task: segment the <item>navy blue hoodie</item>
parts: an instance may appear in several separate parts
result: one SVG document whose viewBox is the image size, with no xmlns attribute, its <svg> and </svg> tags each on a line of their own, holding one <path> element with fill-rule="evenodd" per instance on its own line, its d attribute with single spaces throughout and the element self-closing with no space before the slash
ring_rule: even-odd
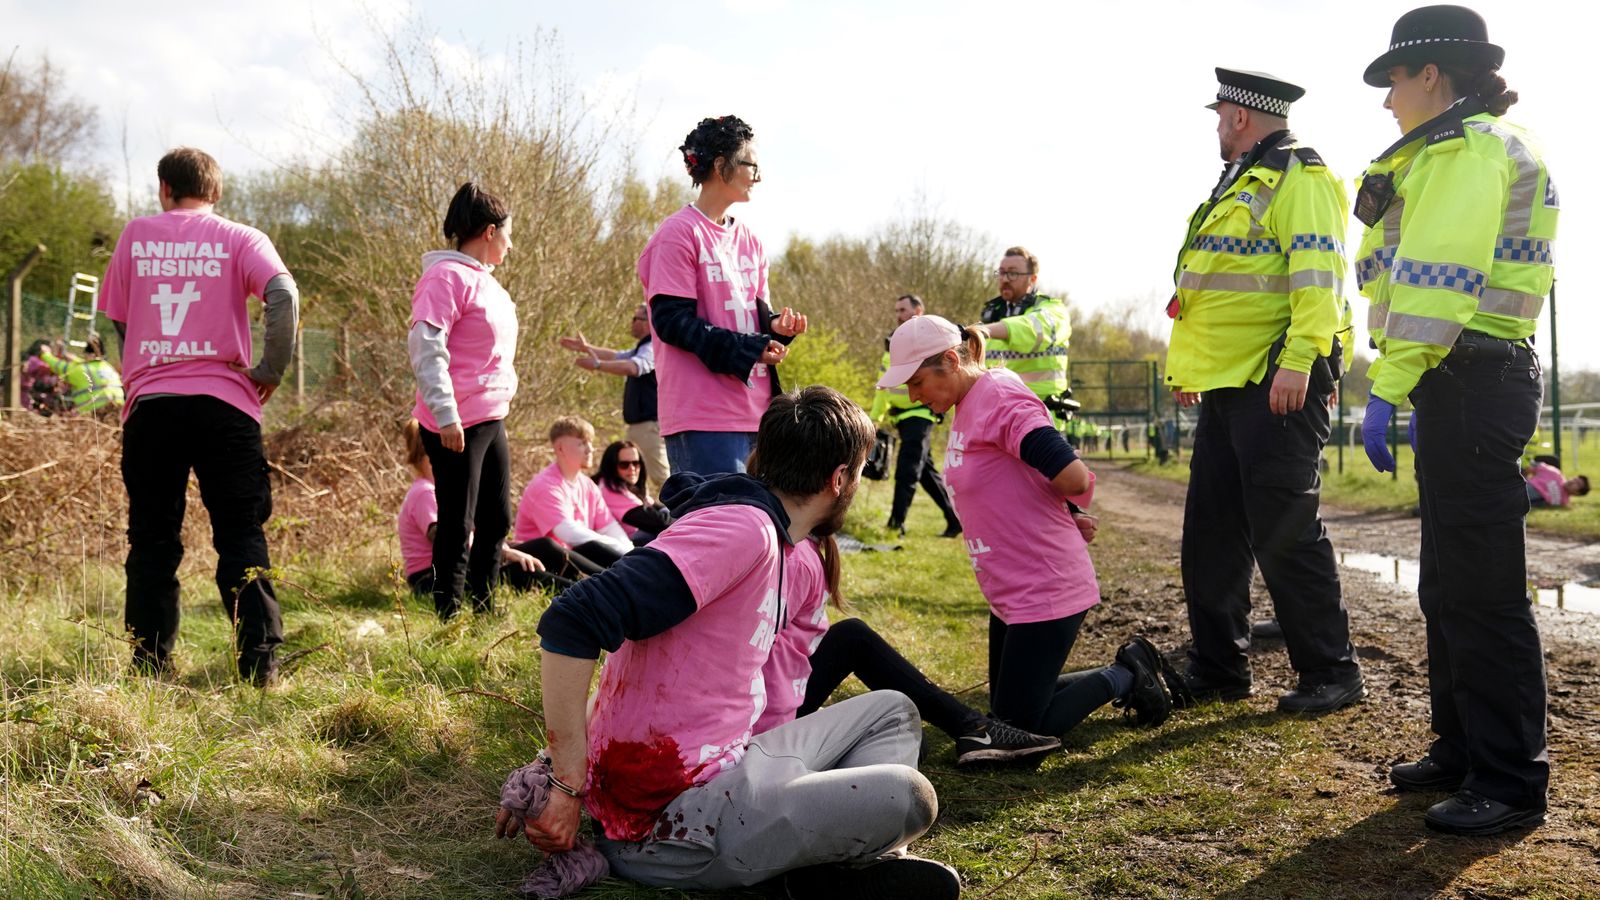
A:
<svg viewBox="0 0 1600 900">
<path fill-rule="evenodd" d="M 608 569 L 582 580 L 558 596 L 542 617 L 537 628 L 543 649 L 566 656 L 595 659 L 601 650 L 616 651 L 624 640 L 642 640 L 662 633 L 690 617 L 698 608 L 687 581 L 669 556 L 648 546 L 633 550 Z M 780 500 L 760 481 L 746 474 L 728 474 L 706 477 L 687 472 L 673 475 L 662 487 L 661 498 L 675 521 L 665 534 L 679 527 L 693 527 L 692 523 L 680 525 L 677 521 L 695 510 L 722 505 L 756 506 L 768 514 L 783 546 L 790 545 L 789 517 Z M 779 599 L 782 604 L 782 569 L 780 565 Z"/>
</svg>

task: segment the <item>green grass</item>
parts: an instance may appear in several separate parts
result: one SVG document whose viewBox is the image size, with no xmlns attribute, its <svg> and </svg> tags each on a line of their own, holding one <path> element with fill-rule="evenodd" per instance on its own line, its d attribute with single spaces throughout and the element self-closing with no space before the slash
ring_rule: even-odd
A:
<svg viewBox="0 0 1600 900">
<path fill-rule="evenodd" d="M 534 627 L 546 601 L 537 596 L 502 596 L 503 613 L 440 625 L 426 605 L 405 595 L 388 559 L 371 551 L 341 558 L 290 560 L 278 580 L 288 635 L 285 681 L 264 693 L 231 680 L 230 637 L 199 552 L 184 566 L 185 611 L 176 677 L 161 682 L 128 676 L 120 630 L 122 581 L 112 561 L 86 559 L 3 599 L 0 742 L 0 882 L 6 895 L 37 897 L 502 897 L 539 861 L 527 845 L 490 839 L 500 781 L 542 744 L 539 703 Z M 949 739 L 932 730 L 926 770 L 941 795 L 942 819 L 915 851 L 955 863 L 974 897 L 1367 895 L 1440 891 L 1469 863 L 1447 846 L 1415 858 L 1420 806 L 1382 796 L 1369 776 L 1340 765 L 1356 737 L 1272 712 L 1266 701 L 1191 710 L 1159 730 L 1133 730 L 1105 709 L 1066 737 L 1066 747 L 1034 770 L 954 771 Z M 959 542 L 934 538 L 943 525 L 924 496 L 914 504 L 904 551 L 846 556 L 844 589 L 853 607 L 933 677 L 982 709 L 987 611 Z M 1146 630 L 1170 647 L 1183 614 L 1172 589 L 1177 567 L 1140 538 L 1109 529 L 1095 546 L 1107 603 L 1091 615 L 1068 667 L 1104 664 L 1128 631 Z M 1491 873 L 1506 894 L 1569 894 L 1586 870 L 1541 869 L 1519 857 Z M 882 540 L 890 484 L 864 486 L 848 529 L 869 540 Z M 644 888 L 609 880 L 587 897 L 655 896 Z M 1374 708 L 1357 719 L 1373 735 L 1396 731 L 1394 718 Z M 1400 730 L 1419 736 L 1423 723 L 1409 720 Z"/>
</svg>

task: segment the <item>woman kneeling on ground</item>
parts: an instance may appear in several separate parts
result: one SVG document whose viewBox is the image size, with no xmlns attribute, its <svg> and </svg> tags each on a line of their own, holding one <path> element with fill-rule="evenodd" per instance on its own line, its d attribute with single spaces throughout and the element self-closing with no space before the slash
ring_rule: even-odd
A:
<svg viewBox="0 0 1600 900">
<path fill-rule="evenodd" d="M 929 314 L 904 322 L 891 337 L 890 365 L 877 386 L 885 389 L 906 385 L 910 397 L 941 415 L 955 408 L 946 454 L 945 473 L 980 588 L 990 605 L 989 681 L 992 717 L 1020 728 L 1047 735 L 1063 735 L 1108 701 L 1133 712 L 1139 725 L 1160 725 L 1174 705 L 1167 686 L 1177 678 L 1157 649 L 1140 635 L 1121 645 L 1111 666 L 1061 674 L 1088 610 L 1101 599 L 1095 574 L 1070 498 L 1086 496 L 1092 485 L 1092 474 L 1054 426 L 1043 404 L 1013 371 L 983 368 L 984 335 Z"/>
<path fill-rule="evenodd" d="M 432 466 L 421 438 L 421 427 L 414 418 L 404 426 L 406 462 L 416 477 L 406 494 L 397 517 L 398 533 L 406 579 L 415 595 L 424 596 L 431 595 L 436 578 L 433 563 L 433 549 L 437 531 L 438 505 Z M 501 553 L 501 579 L 515 589 L 523 592 L 539 586 L 557 593 L 572 585 L 571 580 L 549 573 L 538 559 L 511 547 L 503 547 Z"/>
<path fill-rule="evenodd" d="M 609 512 L 623 527 L 636 546 L 643 546 L 668 526 L 670 518 L 665 507 L 653 498 L 648 489 L 649 470 L 639 447 L 634 441 L 622 440 L 611 443 L 603 453 L 599 468 L 593 477 Z"/>
</svg>

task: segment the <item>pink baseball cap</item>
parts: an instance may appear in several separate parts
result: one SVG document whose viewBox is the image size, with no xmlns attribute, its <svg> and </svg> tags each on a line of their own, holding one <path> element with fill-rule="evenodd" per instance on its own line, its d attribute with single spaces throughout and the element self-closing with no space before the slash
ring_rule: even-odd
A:
<svg viewBox="0 0 1600 900">
<path fill-rule="evenodd" d="M 926 359 L 963 343 L 960 328 L 946 319 L 935 315 L 924 315 L 909 319 L 897 328 L 890 339 L 890 365 L 877 383 L 877 388 L 886 389 L 904 385 L 921 366 Z"/>
</svg>

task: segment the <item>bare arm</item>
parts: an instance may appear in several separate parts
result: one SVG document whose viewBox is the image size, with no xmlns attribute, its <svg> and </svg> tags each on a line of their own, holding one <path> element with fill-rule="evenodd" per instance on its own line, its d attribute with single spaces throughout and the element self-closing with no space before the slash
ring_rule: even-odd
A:
<svg viewBox="0 0 1600 900">
<path fill-rule="evenodd" d="M 566 784 L 582 790 L 587 778 L 587 737 L 586 700 L 596 660 L 567 656 L 544 649 L 541 654 L 542 664 L 541 684 L 548 748 L 553 774 Z M 525 823 L 524 830 L 528 841 L 546 852 L 565 852 L 574 846 L 580 819 L 581 802 L 559 791 L 552 791 L 548 804 L 539 818 Z"/>
</svg>

